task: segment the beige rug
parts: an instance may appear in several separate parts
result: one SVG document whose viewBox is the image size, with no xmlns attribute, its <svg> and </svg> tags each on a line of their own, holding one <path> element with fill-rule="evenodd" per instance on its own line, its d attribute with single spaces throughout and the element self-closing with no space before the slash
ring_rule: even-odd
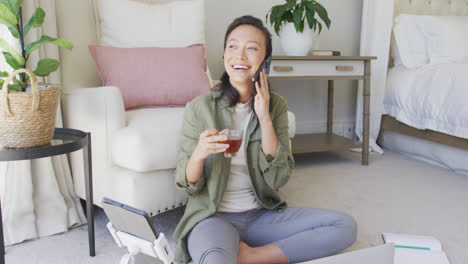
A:
<svg viewBox="0 0 468 264">
<path fill-rule="evenodd" d="M 279 191 L 291 206 L 304 206 L 328 208 L 346 212 L 355 217 L 358 223 L 358 240 L 349 250 L 361 248 L 382 243 L 380 236 L 382 232 L 392 232 L 434 236 L 440 240 L 451 264 L 468 264 L 468 206 L 468 176 L 454 173 L 399 154 L 387 151 L 383 156 L 371 155 L 370 166 L 360 166 L 360 154 L 350 152 L 336 153 L 332 152 L 309 154 L 296 157 L 296 168 L 288 185 Z M 6 263 L 45 263 L 49 264 L 68 263 L 90 263 L 101 264 L 118 262 L 124 251 L 118 248 L 104 227 L 106 220 L 101 213 L 96 220 L 96 257 L 92 258 L 88 256 L 88 248 L 86 226 L 74 229 L 67 233 L 31 241 L 7 248 Z M 139 256 L 136 263 L 160 263 L 148 257 Z M 174 216 L 167 216 L 162 221 L 174 222 Z"/>
<path fill-rule="evenodd" d="M 328 208 L 346 212 L 354 217 L 358 224 L 358 239 L 351 249 L 362 248 L 382 243 L 381 232 L 391 232 L 433 236 L 440 240 L 443 248 L 452 264 L 461 264 L 468 263 L 468 188 L 468 176 L 454 173 L 445 169 L 433 166 L 396 153 L 387 151 L 383 156 L 371 155 L 370 166 L 361 166 L 359 162 L 360 154 L 351 152 L 337 153 L 318 153 L 304 155 L 296 158 L 296 168 L 290 183 L 280 191 L 291 206 L 307 206 Z"/>
</svg>

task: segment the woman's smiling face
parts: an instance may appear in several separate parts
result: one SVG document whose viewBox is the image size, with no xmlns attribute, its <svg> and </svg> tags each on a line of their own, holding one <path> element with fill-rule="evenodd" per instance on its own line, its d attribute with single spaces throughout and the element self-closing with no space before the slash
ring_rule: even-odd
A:
<svg viewBox="0 0 468 264">
<path fill-rule="evenodd" d="M 230 83 L 235 87 L 240 87 L 246 85 L 250 87 L 251 80 L 256 71 L 260 66 L 266 55 L 266 40 L 262 31 L 255 27 L 250 25 L 241 25 L 234 29 L 229 35 L 226 42 L 226 46 L 224 52 L 224 63 L 225 69 L 230 78 Z"/>
</svg>

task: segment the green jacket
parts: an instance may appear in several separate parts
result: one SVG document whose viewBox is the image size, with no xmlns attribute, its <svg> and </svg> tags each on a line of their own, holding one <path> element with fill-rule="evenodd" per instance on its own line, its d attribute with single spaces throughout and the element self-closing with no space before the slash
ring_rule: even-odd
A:
<svg viewBox="0 0 468 264">
<path fill-rule="evenodd" d="M 174 232 L 173 237 L 177 244 L 175 255 L 175 260 L 180 263 L 187 263 L 191 260 L 187 247 L 187 235 L 197 223 L 215 214 L 223 196 L 230 172 L 231 159 L 224 157 L 223 153 L 212 154 L 204 162 L 204 169 L 200 179 L 196 184 L 187 183 L 185 175 L 185 169 L 188 161 L 198 142 L 200 134 L 207 128 L 214 128 L 220 131 L 226 128 L 232 129 L 232 114 L 235 107 L 229 107 L 225 100 L 214 101 L 214 98 L 219 93 L 213 90 L 196 98 L 186 105 L 184 116 L 180 149 L 175 176 L 176 185 L 180 190 L 188 195 L 189 199 L 183 216 Z M 245 138 L 245 145 L 248 169 L 257 198 L 265 209 L 283 210 L 287 205 L 278 195 L 277 190 L 288 182 L 294 165 L 294 161 L 290 149 L 288 128 L 287 103 L 285 99 L 272 91 L 270 95 L 270 114 L 278 141 L 277 151 L 274 158 L 271 154 L 264 155 L 261 145 L 261 128 L 255 113 L 248 126 Z"/>
</svg>

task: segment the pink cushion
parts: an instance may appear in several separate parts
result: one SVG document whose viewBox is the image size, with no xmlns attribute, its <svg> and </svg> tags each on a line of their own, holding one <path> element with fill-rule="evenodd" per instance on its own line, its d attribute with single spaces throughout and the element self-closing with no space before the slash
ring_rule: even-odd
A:
<svg viewBox="0 0 468 264">
<path fill-rule="evenodd" d="M 205 73 L 206 67 L 204 45 L 198 44 L 180 48 L 160 48 L 156 47 L 140 48 L 121 48 L 102 46 L 90 45 L 89 49 L 94 60 L 104 86 L 116 86 L 120 88 L 126 110 L 138 108 L 164 106 L 183 106 L 195 97 L 204 93 L 210 89 L 209 81 Z"/>
</svg>

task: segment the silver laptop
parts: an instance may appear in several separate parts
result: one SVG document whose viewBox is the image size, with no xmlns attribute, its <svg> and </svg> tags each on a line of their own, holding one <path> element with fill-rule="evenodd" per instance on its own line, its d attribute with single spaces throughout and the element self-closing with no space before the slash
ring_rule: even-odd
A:
<svg viewBox="0 0 468 264">
<path fill-rule="evenodd" d="M 391 243 L 381 245 L 364 249 L 353 251 L 348 252 L 336 255 L 318 259 L 305 262 L 297 263 L 300 264 L 394 264 L 394 245 L 395 244 Z"/>
</svg>

